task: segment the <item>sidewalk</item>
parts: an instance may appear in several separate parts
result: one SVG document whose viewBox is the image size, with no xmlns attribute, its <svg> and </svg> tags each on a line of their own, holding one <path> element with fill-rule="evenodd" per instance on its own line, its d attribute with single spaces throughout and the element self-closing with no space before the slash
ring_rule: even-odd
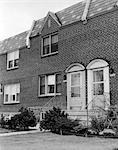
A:
<svg viewBox="0 0 118 150">
<path fill-rule="evenodd" d="M 40 131 L 40 129 L 35 129 L 37 130 L 25 131 L 14 132 L 4 133 L 0 133 L 0 137 L 4 136 L 8 136 L 17 135 L 26 134 L 37 133 L 41 132 L 41 133 L 45 131 Z"/>
</svg>

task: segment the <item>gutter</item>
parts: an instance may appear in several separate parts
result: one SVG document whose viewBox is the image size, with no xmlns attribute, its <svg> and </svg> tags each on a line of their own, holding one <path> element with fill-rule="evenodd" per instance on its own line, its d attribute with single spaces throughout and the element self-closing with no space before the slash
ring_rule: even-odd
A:
<svg viewBox="0 0 118 150">
<path fill-rule="evenodd" d="M 35 20 L 34 19 L 30 30 L 26 38 L 26 44 L 27 48 L 30 48 L 31 44 L 30 43 L 30 37 L 35 24 Z"/>
</svg>

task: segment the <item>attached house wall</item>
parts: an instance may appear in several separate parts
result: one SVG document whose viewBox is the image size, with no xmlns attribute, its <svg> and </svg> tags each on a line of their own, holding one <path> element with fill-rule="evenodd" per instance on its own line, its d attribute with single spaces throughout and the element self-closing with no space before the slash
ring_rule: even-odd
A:
<svg viewBox="0 0 118 150">
<path fill-rule="evenodd" d="M 44 27 L 42 34 L 31 38 L 31 49 L 24 48 L 20 49 L 19 68 L 14 70 L 7 71 L 6 68 L 6 54 L 0 55 L 0 81 L 3 85 L 8 84 L 20 82 L 20 88 L 21 86 L 20 95 L 20 104 L 15 104 L 3 105 L 3 95 L 1 95 L 0 106 L 1 112 L 15 112 L 22 106 L 32 107 L 37 106 L 42 107 L 45 105 L 46 107 L 54 105 L 62 108 L 63 109 L 67 109 L 67 83 L 63 80 L 66 74 L 65 70 L 73 63 L 80 63 L 86 68 L 91 61 L 95 59 L 102 59 L 108 62 L 110 70 L 110 83 L 111 103 L 118 103 L 118 55 L 118 9 L 113 11 L 105 14 L 105 13 L 98 16 L 94 16 L 94 18 L 88 20 L 87 24 L 83 24 L 83 21 L 76 22 L 72 24 L 60 27 L 57 27 L 57 24 L 53 21 L 52 26 L 49 31 Z M 51 96 L 39 97 L 39 75 L 46 75 L 61 72 L 61 95 L 55 96 Z M 41 57 L 41 36 L 45 36 L 48 32 L 50 33 L 54 32 L 58 30 L 58 36 L 59 40 L 58 45 L 58 52 L 57 54 L 44 57 Z"/>
</svg>

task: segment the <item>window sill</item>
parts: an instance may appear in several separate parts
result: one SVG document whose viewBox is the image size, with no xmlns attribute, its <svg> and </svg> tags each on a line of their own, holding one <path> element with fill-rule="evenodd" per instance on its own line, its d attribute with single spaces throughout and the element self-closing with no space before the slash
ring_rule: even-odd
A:
<svg viewBox="0 0 118 150">
<path fill-rule="evenodd" d="M 14 67 L 12 68 L 7 68 L 7 71 L 18 69 L 20 67 Z"/>
<path fill-rule="evenodd" d="M 62 94 L 60 93 L 55 93 L 57 94 L 53 94 L 41 95 L 37 96 L 40 97 L 50 97 L 55 96 L 53 97 L 58 96 L 60 96 Z"/>
<path fill-rule="evenodd" d="M 42 59 L 44 57 L 46 57 L 58 54 L 58 50 L 57 52 L 51 53 L 45 55 L 41 55 Z"/>
<path fill-rule="evenodd" d="M 5 102 L 2 104 L 6 105 L 15 104 L 19 104 L 21 102 L 17 101 L 19 102 Z"/>
</svg>

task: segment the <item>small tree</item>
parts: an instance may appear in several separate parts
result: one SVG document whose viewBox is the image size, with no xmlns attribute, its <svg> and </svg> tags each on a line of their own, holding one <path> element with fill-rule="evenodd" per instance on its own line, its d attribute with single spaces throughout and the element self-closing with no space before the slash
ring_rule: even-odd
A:
<svg viewBox="0 0 118 150">
<path fill-rule="evenodd" d="M 11 118 L 8 122 L 9 127 L 10 129 L 21 130 L 28 130 L 29 126 L 33 127 L 34 126 L 36 125 L 36 118 L 33 112 L 34 111 L 29 110 L 31 109 L 23 108 L 23 107 L 19 110 L 19 114 L 14 115 L 16 116 L 11 117 Z"/>
<path fill-rule="evenodd" d="M 45 129 L 46 130 L 50 130 L 52 132 L 62 134 L 64 130 L 69 130 L 73 129 L 73 127 L 77 125 L 77 122 L 73 121 L 68 118 L 68 114 L 66 113 L 64 112 L 66 111 L 61 111 L 61 109 L 59 108 L 53 107 L 53 109 L 46 112 L 45 117 L 45 119 L 41 121 L 41 125 L 40 123 L 41 128 Z"/>
</svg>

